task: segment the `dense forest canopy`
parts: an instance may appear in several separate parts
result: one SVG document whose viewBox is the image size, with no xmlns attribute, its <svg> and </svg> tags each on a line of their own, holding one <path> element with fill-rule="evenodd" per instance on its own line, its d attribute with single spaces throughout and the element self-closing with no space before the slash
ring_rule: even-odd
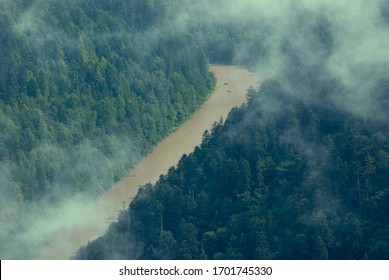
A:
<svg viewBox="0 0 389 280">
<path fill-rule="evenodd" d="M 388 38 L 388 1 L 375 1 L 369 8 L 360 1 L 349 3 L 300 1 L 297 5 L 283 4 L 277 9 L 268 1 L 255 5 L 254 1 L 245 1 L 240 5 L 236 5 L 237 13 L 228 13 L 230 6 L 226 1 L 215 1 L 226 4 L 207 12 L 219 16 L 210 26 L 202 25 L 196 27 L 220 32 L 205 45 L 208 55 L 218 61 L 243 63 L 262 72 L 265 81 L 258 92 L 251 89 L 247 106 L 232 110 L 226 122 L 215 123 L 212 131 L 204 133 L 202 145 L 186 156 L 154 185 L 146 185 L 139 192 L 128 208 L 104 235 L 80 250 L 75 259 L 322 259 L 387 259 L 389 255 L 389 185 L 389 115 L 389 79 L 388 74 L 389 58 L 384 47 Z M 243 21 L 244 16 L 251 15 L 248 6 L 259 17 Z M 212 47 L 212 39 L 220 43 L 216 52 Z M 248 40 L 242 39 L 250 32 L 257 35 Z M 232 16 L 230 20 L 219 20 L 226 15 Z M 244 53 L 238 51 L 243 45 Z"/>
<path fill-rule="evenodd" d="M 248 106 L 233 110 L 225 123 L 216 124 L 211 132 L 205 133 L 203 144 L 187 155 L 154 185 L 145 186 L 107 234 L 81 250 L 75 258 L 163 258 L 206 259 L 273 258 L 282 259 L 359 258 L 388 258 L 388 183 L 389 58 L 387 51 L 389 36 L 389 4 L 388 0 L 356 1 L 203 0 L 199 1 L 160 0 L 69 0 L 0 0 L 0 237 L 0 258 L 29 258 L 63 225 L 63 221 L 75 219 L 82 204 L 106 189 L 165 136 L 191 115 L 208 96 L 216 81 L 208 70 L 208 62 L 243 65 L 259 72 L 264 82 L 259 92 L 250 91 Z"/>
<path fill-rule="evenodd" d="M 215 82 L 207 67 L 208 61 L 203 51 L 189 33 L 177 32 L 170 25 L 172 13 L 171 1 L 40 1 L 0 1 L 0 130 L 0 182 L 1 186 L 0 213 L 2 228 L 0 232 L 0 258 L 29 257 L 30 253 L 25 247 L 33 247 L 46 239 L 45 233 L 35 226 L 29 227 L 31 222 L 48 218 L 52 206 L 67 207 L 68 198 L 86 200 L 99 194 L 121 177 L 127 169 L 135 163 L 171 131 L 190 116 L 209 95 Z M 72 201 L 73 212 L 77 212 L 76 204 Z"/>
<path fill-rule="evenodd" d="M 155 186 L 150 185 L 144 186 L 126 211 L 122 213 L 118 222 L 113 224 L 105 235 L 80 250 L 74 258 L 97 259 L 125 259 L 129 258 L 154 259 L 387 259 L 389 252 L 388 240 L 389 190 L 389 147 L 387 139 L 389 132 L 385 127 L 371 129 L 366 122 L 348 114 L 332 115 L 311 100 L 295 99 L 275 79 L 264 83 L 260 92 L 251 91 L 249 105 L 232 111 L 225 123 L 215 124 L 210 134 L 205 132 L 201 147 L 196 148 L 192 154 L 183 156 L 177 166 L 170 169 L 167 175 L 162 176 Z M 269 110 L 269 102 L 283 107 L 282 115 Z M 312 92 L 314 96 L 323 89 L 324 83 L 318 82 Z"/>
</svg>

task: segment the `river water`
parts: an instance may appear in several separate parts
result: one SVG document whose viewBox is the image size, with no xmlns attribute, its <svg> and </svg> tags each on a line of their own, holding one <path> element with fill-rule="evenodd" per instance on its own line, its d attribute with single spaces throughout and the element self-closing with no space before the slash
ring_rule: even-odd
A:
<svg viewBox="0 0 389 280">
<path fill-rule="evenodd" d="M 182 155 L 191 153 L 196 145 L 200 144 L 204 130 L 209 130 L 214 122 L 227 117 L 229 111 L 234 107 L 242 105 L 246 100 L 247 89 L 251 87 L 258 88 L 258 76 L 244 69 L 233 66 L 210 65 L 210 69 L 215 75 L 217 79 L 217 85 L 212 95 L 200 108 L 191 119 L 182 124 L 179 128 L 160 143 L 124 177 L 99 197 L 87 210 L 80 214 L 72 227 L 62 232 L 51 241 L 37 259 L 68 259 L 82 246 L 95 239 L 104 233 L 111 222 L 115 220 L 121 210 L 126 207 L 136 194 L 139 187 L 148 183 L 155 183 L 161 174 L 165 174 L 170 167 L 176 165 Z"/>
</svg>

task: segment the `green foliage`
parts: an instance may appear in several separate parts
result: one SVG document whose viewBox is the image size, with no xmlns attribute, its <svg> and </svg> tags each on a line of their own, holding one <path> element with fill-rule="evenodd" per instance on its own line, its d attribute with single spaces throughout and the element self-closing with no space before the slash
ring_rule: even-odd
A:
<svg viewBox="0 0 389 280">
<path fill-rule="evenodd" d="M 43 213 L 43 200 L 53 204 L 64 197 L 82 193 L 97 195 L 120 177 L 123 172 L 191 114 L 207 97 L 215 82 L 207 67 L 207 58 L 214 62 L 252 66 L 259 61 L 264 66 L 274 50 L 283 64 L 278 76 L 262 85 L 260 94 L 250 89 L 248 106 L 232 110 L 225 124 L 215 124 L 211 132 L 204 134 L 202 145 L 186 156 L 153 186 L 149 185 L 142 188 L 130 206 L 104 236 L 79 251 L 77 258 L 100 259 L 120 258 L 171 259 L 388 259 L 389 188 L 388 79 L 379 72 L 383 68 L 358 65 L 356 71 L 379 77 L 374 81 L 375 87 L 366 99 L 369 106 L 358 108 L 335 103 L 339 95 L 360 98 L 323 70 L 326 60 L 337 46 L 330 21 L 320 14 L 302 13 L 286 38 L 281 38 L 276 51 L 270 47 L 274 30 L 259 18 L 247 21 L 237 19 L 211 22 L 195 20 L 182 29 L 173 15 L 191 6 L 191 1 L 124 0 L 114 1 L 49 1 L 17 0 L 0 2 L 0 179 L 2 190 L 0 201 L 0 219 L 22 221 L 0 237 L 0 249 L 7 258 L 30 255 L 18 246 L 15 234 L 23 231 L 24 214 L 32 212 Z M 382 5 L 382 23 L 387 24 L 387 9 Z M 224 1 L 211 1 L 217 7 Z"/>
<path fill-rule="evenodd" d="M 80 193 L 96 196 L 120 178 L 124 172 L 195 111 L 209 95 L 214 85 L 214 78 L 208 71 L 206 58 L 194 39 L 184 34 L 176 34 L 167 27 L 172 11 L 171 1 L 70 1 L 28 1 L 19 0 L 0 2 L 0 130 L 0 164 L 5 171 L 1 176 L 6 177 L 1 183 L 1 191 L 8 195 L 0 207 L 1 214 L 8 212 L 6 200 L 16 200 L 21 214 L 31 211 L 29 204 L 38 205 L 44 201 L 55 202 Z"/>
<path fill-rule="evenodd" d="M 277 81 L 268 81 L 262 85 L 260 94 L 251 91 L 248 106 L 233 110 L 224 124 L 215 124 L 211 133 L 204 133 L 202 147 L 197 147 L 192 154 L 182 157 L 176 168 L 171 168 L 166 176 L 162 176 L 155 186 L 145 186 L 130 205 L 130 232 L 120 238 L 134 238 L 139 258 L 216 259 L 388 259 L 387 226 L 389 190 L 387 184 L 389 178 L 387 154 L 389 150 L 388 140 L 389 132 L 385 123 L 369 128 L 368 121 L 315 102 L 317 92 L 322 93 L 327 81 L 315 82 L 311 98 L 292 97 Z M 87 245 L 76 258 L 89 258 Z M 105 252 L 116 253 L 117 247 L 104 248 Z M 169 241 L 165 241 L 165 231 L 169 232 Z M 132 258 L 132 255 L 124 254 L 119 258 Z M 163 251 L 169 254 L 155 254 Z M 277 111 L 273 108 L 283 108 Z"/>
<path fill-rule="evenodd" d="M 6 10 L 2 13 L 1 49 L 1 121 L 2 129 L 1 148 L 2 160 L 14 165 L 13 169 L 23 170 L 27 177 L 14 176 L 15 180 L 24 180 L 43 189 L 56 182 L 57 174 L 48 175 L 47 157 L 35 162 L 37 166 L 23 166 L 23 162 L 34 162 L 34 156 L 42 145 L 57 145 L 71 154 L 77 152 L 74 147 L 88 141 L 103 137 L 100 146 L 113 148 L 111 139 L 119 136 L 130 140 L 137 151 L 128 151 L 127 167 L 134 162 L 132 152 L 143 155 L 182 121 L 189 117 L 208 95 L 213 85 L 212 77 L 204 67 L 206 60 L 200 49 L 196 48 L 195 43 L 184 36 L 173 36 L 162 27 L 160 37 L 153 41 L 139 33 L 139 29 L 147 29 L 168 20 L 167 1 L 130 1 L 120 1 L 104 3 L 104 1 L 76 1 L 71 6 L 58 0 L 51 3 L 15 1 L 14 5 L 17 12 Z M 182 47 L 190 48 L 191 52 L 187 62 L 179 59 L 175 55 Z M 143 24 L 136 20 L 138 26 L 131 26 L 130 15 L 144 18 Z M 36 183 L 35 169 L 40 169 L 45 178 Z M 32 187 L 32 196 L 26 200 L 36 200 L 39 196 Z M 19 23 L 24 20 L 32 20 L 24 24 Z M 27 16 L 31 13 L 35 16 L 31 19 Z M 65 164 L 62 159 L 59 169 Z M 113 176 L 120 176 L 123 170 Z M 108 155 L 109 160 L 117 159 Z"/>
</svg>

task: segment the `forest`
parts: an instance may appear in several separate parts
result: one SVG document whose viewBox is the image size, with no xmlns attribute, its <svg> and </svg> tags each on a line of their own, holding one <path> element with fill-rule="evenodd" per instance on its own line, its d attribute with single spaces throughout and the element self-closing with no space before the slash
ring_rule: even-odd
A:
<svg viewBox="0 0 389 280">
<path fill-rule="evenodd" d="M 191 115 L 209 96 L 215 82 L 208 70 L 208 60 L 202 50 L 188 34 L 182 33 L 176 34 L 168 25 L 171 15 L 170 1 L 42 1 L 19 0 L 0 2 L 0 165 L 1 196 L 0 201 L 0 258 L 28 258 L 32 252 L 26 252 L 26 245 L 33 247 L 34 240 L 21 240 L 16 233 L 23 232 L 37 216 L 44 216 L 47 208 L 58 205 L 81 194 L 88 197 L 95 197 L 108 188 L 155 145 Z"/>
<path fill-rule="evenodd" d="M 261 89 L 249 89 L 247 104 L 231 111 L 227 119 L 214 124 L 211 130 L 204 132 L 202 144 L 186 155 L 154 184 L 145 185 L 104 235 L 82 248 L 74 255 L 74 259 L 389 259 L 389 253 L 389 59 L 386 48 L 389 36 L 389 1 L 374 0 L 369 6 L 358 0 L 351 7 L 337 1 L 285 1 L 171 0 L 68 0 L 0 0 L 0 259 L 31 258 L 62 228 L 55 219 L 77 219 L 78 202 L 95 198 L 119 179 L 160 141 L 191 116 L 210 95 L 217 81 L 207 68 L 209 63 L 237 65 L 254 70 L 261 75 Z M 54 209 L 58 209 L 52 226 L 47 225 Z M 62 205 L 72 209 L 73 215 L 66 217 Z"/>
<path fill-rule="evenodd" d="M 142 187 L 130 205 L 104 235 L 79 250 L 73 259 L 389 259 L 389 186 L 389 126 L 389 78 L 386 71 L 388 60 L 384 55 L 381 62 L 360 61 L 355 69 L 354 61 L 346 61 L 355 76 L 351 83 L 332 68 L 329 62 L 333 57 L 345 54 L 337 39 L 338 34 L 328 17 L 319 12 L 302 14 L 298 9 L 299 20 L 292 20 L 286 36 L 279 40 L 277 56 L 282 62 L 276 73 L 264 81 L 258 91 L 251 89 L 248 94 L 248 103 L 240 108 L 233 109 L 227 119 L 214 124 L 212 130 L 204 132 L 202 144 L 190 154 L 185 156 L 153 185 L 149 184 Z M 267 28 L 262 27 L 255 30 L 261 34 L 262 43 L 256 48 L 250 49 L 254 41 L 247 40 L 244 46 L 263 62 L 268 62 L 270 50 L 266 49 Z M 236 50 L 218 52 L 212 59 L 231 63 L 230 57 Z M 380 18 L 388 30 L 388 14 L 380 13 Z M 253 62 L 238 56 L 239 62 L 253 68 Z M 229 33 L 231 41 L 238 40 L 233 33 Z M 219 30 L 228 30 L 232 25 L 226 25 Z M 304 21 L 311 24 L 301 26 Z"/>
<path fill-rule="evenodd" d="M 328 88 L 328 84 L 335 81 L 320 81 L 307 71 L 313 80 L 309 98 L 295 98 L 276 80 L 269 80 L 263 84 L 259 93 L 251 90 L 248 105 L 232 111 L 225 122 L 216 123 L 210 132 L 205 132 L 202 144 L 189 155 L 184 155 L 176 167 L 172 167 L 155 185 L 147 185 L 142 188 L 127 210 L 122 212 L 118 222 L 113 223 L 105 235 L 92 242 L 77 253 L 75 259 L 387 259 L 389 255 L 389 227 L 387 220 L 389 213 L 389 193 L 388 182 L 389 152 L 387 123 L 372 124 L 367 121 L 316 103 L 319 93 L 324 100 L 332 91 L 341 90 L 335 86 Z M 380 99 L 388 104 L 388 83 Z M 284 108 L 282 114 L 269 109 L 270 104 Z"/>
</svg>

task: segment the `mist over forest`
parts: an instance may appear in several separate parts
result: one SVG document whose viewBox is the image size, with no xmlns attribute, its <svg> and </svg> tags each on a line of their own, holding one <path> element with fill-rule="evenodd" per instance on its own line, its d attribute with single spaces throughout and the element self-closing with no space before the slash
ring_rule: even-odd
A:
<svg viewBox="0 0 389 280">
<path fill-rule="evenodd" d="M 308 1 L 202 0 L 198 1 L 156 0 L 107 1 L 99 0 L 0 0 L 0 259 L 31 258 L 57 233 L 69 226 L 86 205 L 118 180 L 160 141 L 191 116 L 208 97 L 215 85 L 215 79 L 208 69 L 209 63 L 239 65 L 259 74 L 262 87 L 258 90 L 249 90 L 248 105 L 231 110 L 229 118 L 204 134 L 202 145 L 186 156 L 154 185 L 145 186 L 104 236 L 79 251 L 74 258 L 97 259 L 128 258 L 163 259 L 387 259 L 389 255 L 389 208 L 389 146 L 388 142 L 389 98 L 389 1 Z"/>
</svg>

